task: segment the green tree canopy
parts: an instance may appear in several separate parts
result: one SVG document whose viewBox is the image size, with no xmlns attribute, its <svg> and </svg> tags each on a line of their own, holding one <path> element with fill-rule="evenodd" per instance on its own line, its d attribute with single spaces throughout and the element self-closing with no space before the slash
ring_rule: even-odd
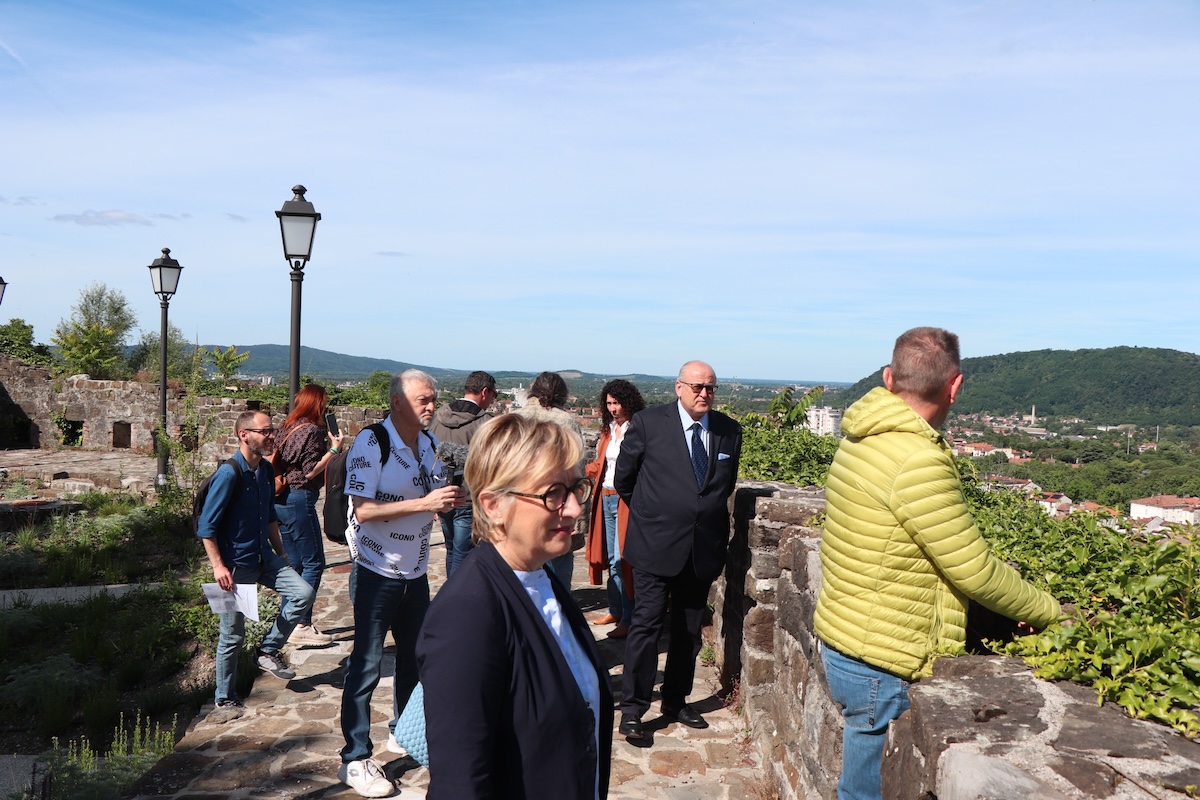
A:
<svg viewBox="0 0 1200 800">
<path fill-rule="evenodd" d="M 167 350 L 167 378 L 186 379 L 192 375 L 196 360 L 195 356 L 196 346 L 186 340 L 181 330 L 168 321 Z M 144 379 L 157 382 L 160 370 L 159 362 L 160 354 L 160 333 L 156 331 L 144 331 L 128 358 L 129 371 L 134 374 L 141 373 Z"/>
<path fill-rule="evenodd" d="M 0 352 L 30 363 L 48 365 L 53 363 L 53 358 L 48 347 L 43 344 L 36 344 L 33 335 L 33 326 L 20 318 L 14 318 L 0 327 Z"/>
<path fill-rule="evenodd" d="M 231 345 L 223 351 L 215 345 L 211 351 L 204 351 L 203 355 L 206 361 L 210 363 L 223 384 L 227 384 L 232 381 L 239 368 L 250 356 L 249 351 L 239 352 L 235 345 Z"/>
<path fill-rule="evenodd" d="M 93 283 L 81 292 L 80 299 L 69 318 L 59 322 L 51 341 L 60 348 L 60 355 L 68 370 L 75 373 L 86 373 L 97 380 L 119 378 L 128 373 L 123 351 L 131 331 L 137 326 L 137 320 L 124 294 L 101 283 Z"/>
</svg>

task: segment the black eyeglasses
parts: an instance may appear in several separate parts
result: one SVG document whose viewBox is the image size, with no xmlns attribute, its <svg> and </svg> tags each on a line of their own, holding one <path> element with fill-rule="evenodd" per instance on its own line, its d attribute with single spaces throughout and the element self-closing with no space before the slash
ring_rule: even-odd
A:
<svg viewBox="0 0 1200 800">
<path fill-rule="evenodd" d="M 273 428 L 244 428 L 243 431 L 258 433 L 265 436 L 272 436 L 279 432 L 277 428 L 271 427 Z"/>
<path fill-rule="evenodd" d="M 591 497 L 593 489 L 593 481 L 588 478 L 582 478 L 570 486 L 560 483 L 554 483 L 544 493 L 536 494 L 513 491 L 507 493 L 521 497 L 541 500 L 546 509 L 552 512 L 556 512 L 562 509 L 565 505 L 568 495 L 574 495 L 578 503 L 582 506 Z"/>
<path fill-rule="evenodd" d="M 699 395 L 706 391 L 714 396 L 718 388 L 718 384 L 691 383 L 679 381 L 682 384 L 689 387 L 695 395 Z"/>
</svg>

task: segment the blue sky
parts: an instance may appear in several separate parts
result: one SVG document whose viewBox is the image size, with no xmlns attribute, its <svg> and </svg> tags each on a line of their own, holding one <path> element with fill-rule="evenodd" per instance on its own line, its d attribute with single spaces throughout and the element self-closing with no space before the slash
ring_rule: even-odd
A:
<svg viewBox="0 0 1200 800">
<path fill-rule="evenodd" d="M 443 367 L 669 374 L 690 357 L 708 359 L 720 376 L 855 381 L 887 361 L 894 336 L 913 325 L 940 325 L 961 334 L 964 355 L 1134 345 L 1200 351 L 1200 321 L 1192 302 L 1200 283 L 1200 5 L 1190 0 L 1024 2 L 479 2 L 0 2 L 0 273 L 9 283 L 0 318 L 23 317 L 45 342 L 90 281 L 123 291 L 146 329 L 157 330 L 160 311 L 145 268 L 164 245 L 186 267 L 169 315 L 190 340 L 241 345 L 288 342 L 290 286 L 274 213 L 300 182 L 322 216 L 304 285 L 304 345 Z"/>
</svg>

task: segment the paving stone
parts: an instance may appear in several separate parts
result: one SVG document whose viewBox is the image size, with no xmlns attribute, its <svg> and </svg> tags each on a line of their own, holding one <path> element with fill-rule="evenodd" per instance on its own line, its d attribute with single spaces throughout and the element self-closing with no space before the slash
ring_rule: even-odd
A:
<svg viewBox="0 0 1200 800">
<path fill-rule="evenodd" d="M 663 752 L 656 752 L 651 755 L 649 766 L 652 771 L 660 775 L 675 777 L 694 772 L 704 774 L 706 770 L 704 759 L 701 754 L 691 750 L 674 750 Z"/>
<path fill-rule="evenodd" d="M 621 785 L 634 778 L 642 774 L 643 767 L 621 758 L 613 757 L 610 769 L 610 788 Z"/>
<path fill-rule="evenodd" d="M 704 745 L 705 760 L 710 768 L 738 768 L 742 759 L 741 748 L 736 745 L 717 742 L 709 742 Z"/>
</svg>

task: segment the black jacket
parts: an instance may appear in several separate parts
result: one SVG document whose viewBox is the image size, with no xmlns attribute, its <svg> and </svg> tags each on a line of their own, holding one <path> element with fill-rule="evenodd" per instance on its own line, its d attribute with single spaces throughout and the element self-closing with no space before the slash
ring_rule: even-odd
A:
<svg viewBox="0 0 1200 800">
<path fill-rule="evenodd" d="M 709 410 L 709 468 L 703 487 L 698 488 L 676 401 L 643 410 L 634 415 L 623 440 L 614 475 L 614 488 L 631 509 L 622 558 L 634 567 L 654 575 L 670 577 L 680 574 L 689 557 L 693 559 L 695 572 L 702 581 L 714 581 L 724 568 L 730 531 L 728 500 L 736 485 L 742 442 L 741 425 L 720 412 Z"/>
<path fill-rule="evenodd" d="M 598 752 L 600 798 L 607 797 L 613 726 L 613 701 L 607 673 L 581 611 L 553 574 L 550 580 L 565 617 L 596 670 L 600 688 L 599 743 L 594 735 L 593 718 L 554 637 L 512 570 L 489 542 L 476 546 L 430 604 L 417 644 L 417 658 L 425 695 L 431 800 L 528 799 L 594 800 Z"/>
</svg>

